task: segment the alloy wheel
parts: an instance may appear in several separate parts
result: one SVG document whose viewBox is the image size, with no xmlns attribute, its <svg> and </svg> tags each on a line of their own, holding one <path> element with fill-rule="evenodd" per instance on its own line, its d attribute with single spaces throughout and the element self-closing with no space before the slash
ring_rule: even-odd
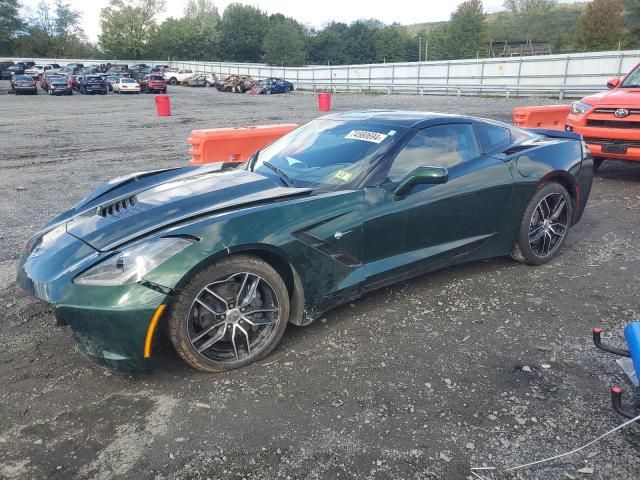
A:
<svg viewBox="0 0 640 480">
<path fill-rule="evenodd" d="M 569 222 L 569 210 L 566 198 L 561 193 L 550 193 L 541 199 L 536 207 L 530 220 L 529 231 L 529 244 L 533 253 L 539 257 L 546 257 L 552 255 L 555 251 L 562 243 L 562 241 L 568 230 Z"/>
<path fill-rule="evenodd" d="M 197 294 L 191 305 L 187 320 L 187 335 L 193 349 L 200 355 L 209 360 L 225 363 L 242 361 L 259 354 L 269 343 L 276 330 L 279 323 L 280 310 L 274 289 L 264 278 L 253 273 L 239 272 L 207 285 Z"/>
</svg>

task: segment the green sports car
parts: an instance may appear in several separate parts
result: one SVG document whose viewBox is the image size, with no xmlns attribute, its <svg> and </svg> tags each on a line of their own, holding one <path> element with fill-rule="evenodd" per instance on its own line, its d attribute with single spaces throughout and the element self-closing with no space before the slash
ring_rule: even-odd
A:
<svg viewBox="0 0 640 480">
<path fill-rule="evenodd" d="M 431 113 L 373 110 L 336 114 L 317 119 L 279 139 L 245 163 L 176 168 L 128 175 L 107 183 L 46 226 L 26 244 L 19 263 L 18 282 L 28 293 L 54 305 L 60 322 L 71 326 L 81 351 L 100 363 L 125 372 L 150 367 L 155 333 L 162 325 L 179 355 L 195 369 L 212 372 L 240 367 L 265 357 L 277 345 L 288 323 L 308 325 L 329 309 L 377 288 L 453 264 L 507 255 L 527 264 L 543 264 L 559 252 L 571 228 L 581 217 L 592 186 L 593 160 L 580 137 L 570 133 L 524 130 L 490 120 Z"/>
</svg>

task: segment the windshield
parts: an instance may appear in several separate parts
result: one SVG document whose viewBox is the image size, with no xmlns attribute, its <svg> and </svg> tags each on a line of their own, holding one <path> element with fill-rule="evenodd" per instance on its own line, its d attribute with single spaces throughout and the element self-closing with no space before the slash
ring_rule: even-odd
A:
<svg viewBox="0 0 640 480">
<path fill-rule="evenodd" d="M 621 86 L 629 88 L 636 88 L 640 87 L 640 66 L 638 66 L 630 73 L 624 81 Z"/>
<path fill-rule="evenodd" d="M 372 168 L 404 132 L 406 129 L 386 125 L 327 119 L 319 119 L 311 122 L 283 137 L 260 152 L 253 170 L 266 175 L 280 177 L 283 183 L 289 183 L 297 187 L 316 187 L 331 190 L 353 188 L 371 172 Z"/>
<path fill-rule="evenodd" d="M 57 77 L 58 78 L 55 78 L 51 79 L 51 83 L 54 84 L 61 84 L 66 85 L 66 79 Z"/>
<path fill-rule="evenodd" d="M 15 81 L 28 82 L 33 82 L 33 80 L 31 77 L 24 75 L 19 75 L 15 76 Z"/>
<path fill-rule="evenodd" d="M 126 83 L 131 84 L 136 83 L 135 80 L 128 78 L 122 78 L 121 81 L 121 83 Z"/>
</svg>

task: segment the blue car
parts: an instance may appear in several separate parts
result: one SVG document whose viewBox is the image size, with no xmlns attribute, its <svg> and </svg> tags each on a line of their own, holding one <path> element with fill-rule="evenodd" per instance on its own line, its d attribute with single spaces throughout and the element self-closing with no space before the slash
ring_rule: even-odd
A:
<svg viewBox="0 0 640 480">
<path fill-rule="evenodd" d="M 294 85 L 290 82 L 280 78 L 267 78 L 258 82 L 260 89 L 259 93 L 264 94 L 269 94 L 288 93 L 294 90 Z"/>
</svg>

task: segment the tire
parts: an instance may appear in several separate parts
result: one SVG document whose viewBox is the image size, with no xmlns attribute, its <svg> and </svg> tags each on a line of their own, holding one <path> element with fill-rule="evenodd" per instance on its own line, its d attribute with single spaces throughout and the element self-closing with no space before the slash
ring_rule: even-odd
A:
<svg viewBox="0 0 640 480">
<path fill-rule="evenodd" d="M 206 88 L 207 88 L 211 87 L 211 83 L 207 81 L 205 81 L 204 86 Z"/>
<path fill-rule="evenodd" d="M 531 265 L 541 265 L 547 263 L 556 256 L 561 249 L 569 233 L 573 211 L 570 195 L 563 186 L 555 182 L 551 182 L 541 186 L 530 201 L 524 213 L 518 232 L 518 237 L 511 257 L 519 262 Z"/>
<path fill-rule="evenodd" d="M 602 164 L 605 159 L 601 157 L 594 157 L 593 162 L 593 171 L 594 173 L 598 171 Z"/>
<path fill-rule="evenodd" d="M 219 372 L 246 366 L 267 356 L 275 347 L 281 338 L 288 322 L 289 312 L 289 298 L 287 289 L 281 277 L 269 264 L 255 257 L 242 255 L 228 257 L 205 268 L 196 274 L 183 289 L 171 306 L 167 322 L 169 337 L 178 355 L 194 369 L 206 372 Z M 254 313 L 241 313 L 236 302 L 244 305 L 240 310 L 253 309 Z M 252 299 L 247 299 L 253 289 Z M 212 296 L 211 291 L 218 295 Z"/>
<path fill-rule="evenodd" d="M 290 91 L 289 87 L 285 87 L 284 93 L 286 94 L 290 93 Z"/>
<path fill-rule="evenodd" d="M 167 93 L 167 89 L 166 88 L 161 91 L 162 94 L 166 94 Z"/>
<path fill-rule="evenodd" d="M 172 85 L 177 85 L 178 83 L 177 79 L 175 77 L 171 77 L 169 80 L 169 84 Z"/>
</svg>

